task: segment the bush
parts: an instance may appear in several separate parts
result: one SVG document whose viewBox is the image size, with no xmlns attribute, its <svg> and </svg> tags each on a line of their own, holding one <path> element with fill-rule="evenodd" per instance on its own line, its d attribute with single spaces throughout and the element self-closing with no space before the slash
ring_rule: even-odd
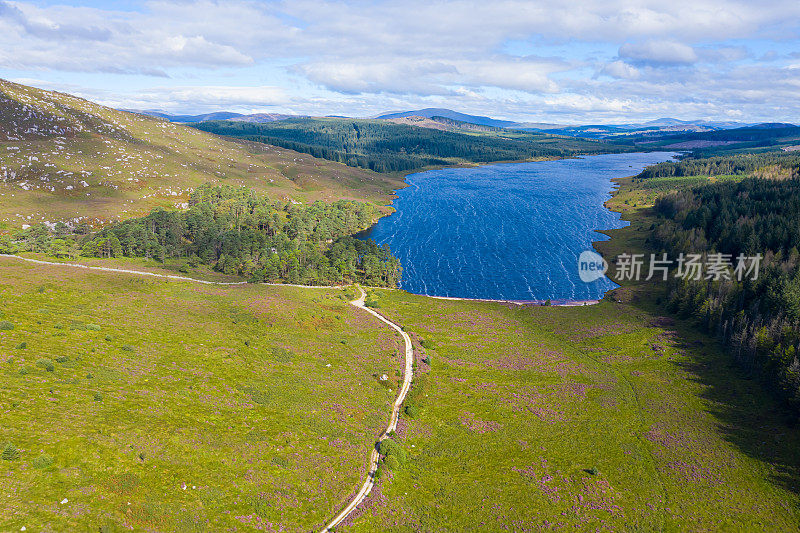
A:
<svg viewBox="0 0 800 533">
<path fill-rule="evenodd" d="M 56 362 L 60 363 L 64 363 L 68 361 L 70 359 L 66 356 L 57 356 L 55 359 Z"/>
<path fill-rule="evenodd" d="M 19 458 L 19 452 L 17 448 L 11 443 L 7 443 L 3 448 L 2 454 L 1 452 L 0 457 L 1 458 L 8 461 L 15 460 Z"/>
<path fill-rule="evenodd" d="M 45 469 L 51 466 L 53 462 L 53 458 L 45 454 L 40 455 L 40 456 L 33 460 L 32 465 L 36 468 Z"/>
<path fill-rule="evenodd" d="M 389 455 L 391 456 L 387 456 L 384 460 L 384 463 L 387 468 L 391 470 L 397 469 L 400 465 L 398 459 L 394 456 Z"/>
<path fill-rule="evenodd" d="M 16 349 L 26 349 L 27 347 L 27 346 L 26 342 L 20 342 L 16 347 Z"/>
<path fill-rule="evenodd" d="M 87 330 L 94 331 L 99 331 L 101 330 L 101 326 L 94 324 L 87 324 L 86 327 Z"/>
<path fill-rule="evenodd" d="M 42 358 L 42 359 L 37 360 L 36 365 L 39 367 L 44 369 L 49 372 L 53 372 L 54 370 L 54 365 L 52 360 L 46 358 Z"/>
<path fill-rule="evenodd" d="M 14 329 L 14 324 L 10 322 L 6 321 L 0 321 L 0 330 L 4 330 L 8 331 Z"/>
<path fill-rule="evenodd" d="M 134 348 L 130 345 L 126 345 L 128 344 L 121 346 L 121 350 L 128 352 L 133 352 L 134 350 Z"/>
<path fill-rule="evenodd" d="M 411 418 L 416 418 L 419 414 L 419 409 L 416 405 L 410 404 L 412 405 L 407 405 L 404 410 L 405 410 L 406 415 L 410 417 Z"/>
<path fill-rule="evenodd" d="M 387 438 L 380 442 L 379 447 L 379 453 L 387 457 L 394 456 L 400 465 L 404 465 L 406 461 L 406 453 L 400 444 L 390 438 Z"/>
<path fill-rule="evenodd" d="M 97 392 L 95 393 L 94 394 L 94 400 L 98 402 L 102 402 L 103 400 L 103 396 L 101 393 Z"/>
<path fill-rule="evenodd" d="M 21 369 L 20 367 L 19 374 L 22 375 L 27 375 L 29 372 L 30 371 L 28 367 L 22 367 Z"/>
</svg>

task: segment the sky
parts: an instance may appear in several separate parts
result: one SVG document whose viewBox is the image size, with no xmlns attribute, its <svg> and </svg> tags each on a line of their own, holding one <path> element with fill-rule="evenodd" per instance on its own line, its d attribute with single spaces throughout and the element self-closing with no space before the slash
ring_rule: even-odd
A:
<svg viewBox="0 0 800 533">
<path fill-rule="evenodd" d="M 0 78 L 71 93 L 114 107 L 182 113 L 225 111 L 371 117 L 382 112 L 437 107 L 510 120 L 567 124 L 633 123 L 665 117 L 693 120 L 800 123 L 800 1 L 661 0 L 657 1 L 585 0 L 558 1 L 518 0 L 398 0 L 382 2 L 341 0 L 243 1 L 124 1 L 120 2 L 37 0 L 19 2 L 0 0 Z"/>
</svg>

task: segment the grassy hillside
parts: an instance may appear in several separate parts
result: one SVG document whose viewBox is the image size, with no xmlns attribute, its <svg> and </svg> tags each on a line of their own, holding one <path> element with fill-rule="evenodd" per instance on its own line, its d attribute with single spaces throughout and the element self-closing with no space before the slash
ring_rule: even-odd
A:
<svg viewBox="0 0 800 533">
<path fill-rule="evenodd" d="M 628 150 L 619 146 L 597 141 L 486 127 L 477 128 L 451 120 L 423 121 L 420 127 L 411 123 L 396 123 L 385 120 L 365 120 L 330 118 L 299 118 L 264 124 L 254 124 L 231 121 L 204 122 L 193 125 L 204 131 L 282 146 L 327 159 L 381 172 L 406 171 L 433 165 L 448 165 L 554 157 L 566 157 L 578 154 L 606 153 Z M 442 126 L 431 127 L 435 123 Z"/>
<path fill-rule="evenodd" d="M 385 204 L 390 200 L 392 190 L 403 186 L 401 180 L 315 158 L 286 149 L 245 142 L 233 142 L 157 118 L 115 110 L 66 94 L 41 90 L 0 80 L 0 226 L 16 227 L 38 221 L 85 219 L 102 221 L 142 214 L 155 206 L 174 207 L 187 203 L 189 191 L 203 182 L 246 186 L 268 194 L 276 200 L 311 201 L 315 200 L 360 199 Z"/>
<path fill-rule="evenodd" d="M 219 287 L 28 264 L 0 257 L 0 407 L 1 531 L 60 531 L 197 531 L 310 530 L 318 527 L 342 506 L 366 468 L 367 452 L 387 418 L 397 381 L 399 339 L 380 323 L 349 305 L 342 291 L 252 286 Z M 384 373 L 392 377 L 382 384 L 376 377 Z"/>
</svg>

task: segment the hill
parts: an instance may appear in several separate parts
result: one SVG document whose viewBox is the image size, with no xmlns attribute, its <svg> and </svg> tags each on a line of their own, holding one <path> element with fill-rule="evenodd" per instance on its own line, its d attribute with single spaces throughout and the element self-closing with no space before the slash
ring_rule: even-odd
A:
<svg viewBox="0 0 800 533">
<path fill-rule="evenodd" d="M 238 120 L 246 122 L 250 122 L 263 123 L 297 117 L 297 115 L 292 115 L 276 113 L 266 113 L 244 114 L 225 111 L 194 115 L 177 115 L 156 111 L 144 110 L 146 111 L 128 110 L 132 112 L 156 117 L 163 118 L 171 122 L 186 123 L 201 122 L 219 120 Z"/>
<path fill-rule="evenodd" d="M 469 123 L 495 127 L 505 127 L 515 125 L 514 121 L 501 120 L 483 116 L 470 115 L 447 109 L 441 108 L 426 108 L 418 110 L 397 112 L 382 114 L 374 118 L 381 119 L 392 119 L 418 116 L 427 118 L 442 117 Z"/>
<path fill-rule="evenodd" d="M 286 149 L 245 142 L 234 142 L 191 128 L 153 117 L 116 110 L 67 94 L 42 90 L 0 80 L 0 229 L 38 222 L 75 221 L 101 222 L 143 214 L 155 206 L 172 207 L 185 205 L 193 188 L 203 183 L 241 185 L 267 194 L 276 200 L 305 202 L 316 200 L 359 199 L 384 204 L 389 202 L 393 190 L 402 187 L 401 180 L 315 158 Z"/>
<path fill-rule="evenodd" d="M 764 123 L 751 126 L 720 130 L 700 132 L 688 132 L 660 135 L 657 139 L 653 139 L 651 134 L 637 134 L 631 135 L 627 138 L 639 146 L 649 148 L 693 150 L 696 157 L 707 157 L 717 155 L 770 151 L 789 149 L 800 141 L 800 127 L 791 124 L 781 123 Z"/>
<path fill-rule="evenodd" d="M 627 148 L 603 142 L 487 127 L 477 131 L 465 123 L 435 116 L 443 128 L 419 127 L 410 123 L 399 124 L 388 121 L 393 119 L 375 120 L 324 118 L 289 119 L 268 124 L 249 124 L 233 121 L 221 121 L 197 123 L 193 126 L 203 131 L 281 146 L 327 159 L 381 172 L 408 171 L 430 166 L 468 164 L 553 157 L 566 157 L 582 154 L 618 152 Z"/>
</svg>

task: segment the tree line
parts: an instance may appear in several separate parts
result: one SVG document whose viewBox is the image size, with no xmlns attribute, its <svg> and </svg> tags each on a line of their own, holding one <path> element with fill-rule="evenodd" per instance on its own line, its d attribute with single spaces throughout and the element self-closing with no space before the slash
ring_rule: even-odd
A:
<svg viewBox="0 0 800 533">
<path fill-rule="evenodd" d="M 330 160 L 379 172 L 406 171 L 429 166 L 452 164 L 454 160 L 469 162 L 489 162 L 526 159 L 538 157 L 559 157 L 585 153 L 620 151 L 620 147 L 591 141 L 518 131 L 512 132 L 466 133 L 419 127 L 376 120 L 298 118 L 266 123 L 251 123 L 240 121 L 212 121 L 193 124 L 196 128 L 216 134 L 231 136 L 278 146 Z"/>
<path fill-rule="evenodd" d="M 726 175 L 745 175 L 752 174 L 769 176 L 770 172 L 776 170 L 786 177 L 797 177 L 800 173 L 800 152 L 768 152 L 697 158 L 688 157 L 678 161 L 671 161 L 659 163 L 646 168 L 634 178 L 640 180 L 661 177 L 711 176 Z"/>
<path fill-rule="evenodd" d="M 319 202 L 307 205 L 272 201 L 243 187 L 201 185 L 192 193 L 188 209 L 184 211 L 155 208 L 146 216 L 118 222 L 93 233 L 86 227 L 71 228 L 61 223 L 51 228 L 40 224 L 27 229 L 18 235 L 0 239 L 0 252 L 34 251 L 58 256 L 113 257 L 147 257 L 163 262 L 170 258 L 183 259 L 183 270 L 204 264 L 226 274 L 238 275 L 254 281 L 312 284 L 332 284 L 359 282 L 369 285 L 395 287 L 401 278 L 401 265 L 386 246 L 377 246 L 372 240 L 362 241 L 352 236 L 374 223 L 380 214 L 376 206 L 365 203 L 341 200 L 330 204 Z"/>
<path fill-rule="evenodd" d="M 757 278 L 709 280 L 674 279 L 670 283 L 668 294 L 668 309 L 684 317 L 692 317 L 710 332 L 715 334 L 727 345 L 736 361 L 760 375 L 768 385 L 788 402 L 796 413 L 800 412 L 800 251 L 800 178 L 777 180 L 748 177 L 738 182 L 725 181 L 667 193 L 656 201 L 655 210 L 661 221 L 653 227 L 652 238 L 654 245 L 674 257 L 678 254 L 719 252 L 733 257 L 763 255 Z"/>
</svg>

